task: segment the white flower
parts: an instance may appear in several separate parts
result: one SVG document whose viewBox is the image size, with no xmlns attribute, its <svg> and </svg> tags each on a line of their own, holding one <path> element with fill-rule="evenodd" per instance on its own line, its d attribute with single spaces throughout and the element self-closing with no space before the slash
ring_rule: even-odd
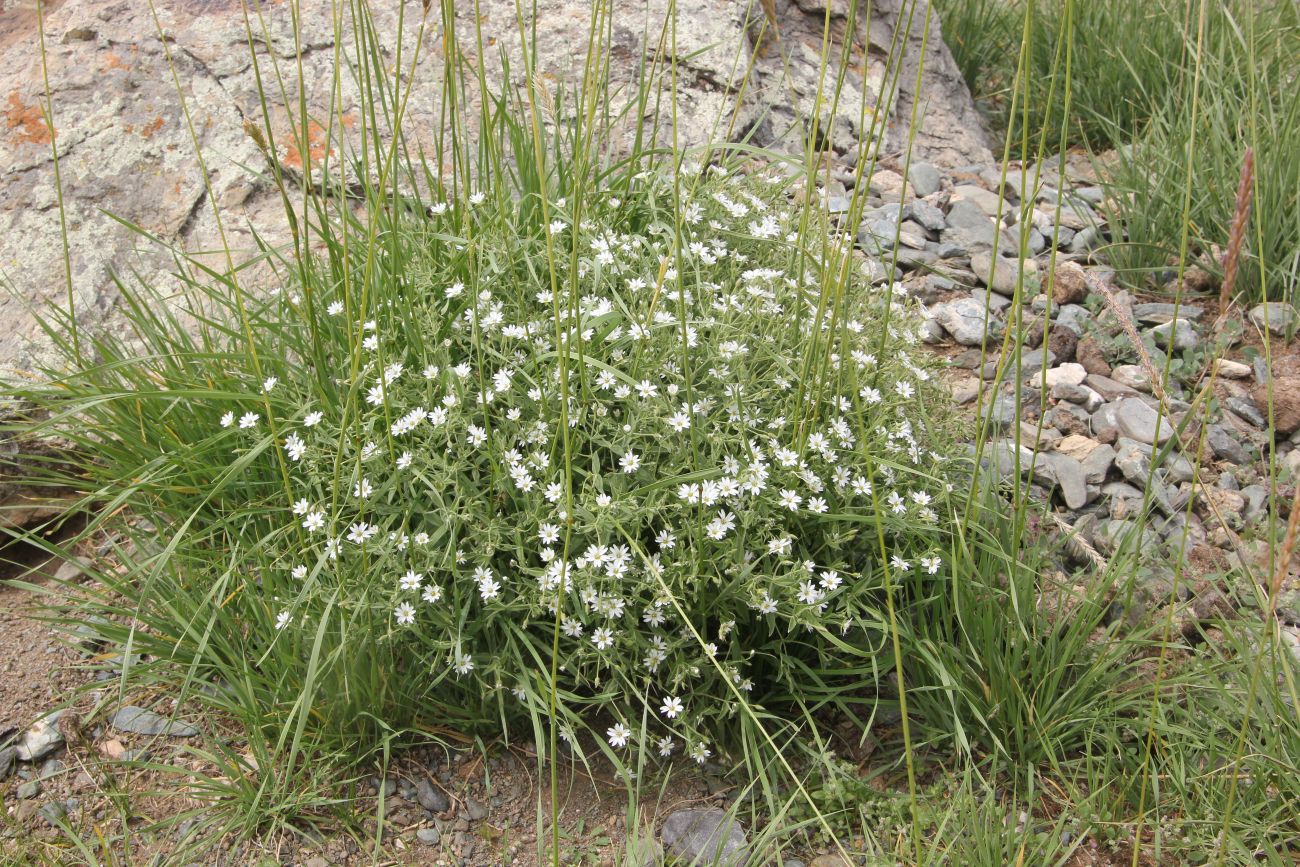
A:
<svg viewBox="0 0 1300 867">
<path fill-rule="evenodd" d="M 468 425 L 468 435 L 467 440 L 469 444 L 476 447 L 480 446 L 485 442 L 487 437 L 486 430 L 481 427 L 474 425 Z"/>
<path fill-rule="evenodd" d="M 304 498 L 297 501 L 292 505 L 291 510 L 295 516 L 300 516 L 310 511 L 310 503 Z"/>
<path fill-rule="evenodd" d="M 269 394 L 279 382 L 278 377 L 270 376 L 265 379 L 262 386 L 262 391 Z"/>
<path fill-rule="evenodd" d="M 610 745 L 616 747 L 624 747 L 633 733 L 621 723 L 618 723 L 607 729 L 607 735 Z"/>
<path fill-rule="evenodd" d="M 920 557 L 920 563 L 927 573 L 932 575 L 938 572 L 942 563 L 941 558 L 937 556 Z"/>
<path fill-rule="evenodd" d="M 324 513 L 320 511 L 312 511 L 305 516 L 302 522 L 302 527 L 309 532 L 316 532 L 322 529 L 326 523 L 326 519 Z"/>
<path fill-rule="evenodd" d="M 334 301 L 329 304 L 327 308 L 327 313 L 332 316 L 336 316 L 342 313 L 344 309 L 343 303 L 339 301 Z"/>
<path fill-rule="evenodd" d="M 809 499 L 807 506 L 808 511 L 819 514 L 824 513 L 829 509 L 826 500 L 821 497 L 813 497 Z"/>
<path fill-rule="evenodd" d="M 423 576 L 413 570 L 408 570 L 399 580 L 399 586 L 401 590 L 408 591 L 419 589 L 423 580 Z"/>
<path fill-rule="evenodd" d="M 911 566 L 909 562 L 895 554 L 891 556 L 891 564 L 896 570 L 905 572 L 910 570 Z"/>
<path fill-rule="evenodd" d="M 547 523 L 543 523 L 539 528 L 539 539 L 545 544 L 550 545 L 557 542 L 561 533 L 557 526 Z"/>
<path fill-rule="evenodd" d="M 404 470 L 410 467 L 413 459 L 412 455 L 409 451 L 405 451 L 396 459 L 396 467 L 400 470 Z"/>
<path fill-rule="evenodd" d="M 282 629 L 291 622 L 291 614 L 287 611 L 282 611 L 277 615 L 275 623 L 275 628 L 277 631 Z"/>
<path fill-rule="evenodd" d="M 308 571 L 306 566 L 301 564 L 294 567 L 291 571 L 291 577 L 297 580 L 302 580 L 306 578 Z"/>
<path fill-rule="evenodd" d="M 620 464 L 622 471 L 629 474 L 634 473 L 641 467 L 641 460 L 639 456 L 633 452 L 628 452 L 621 457 Z"/>
<path fill-rule="evenodd" d="M 300 460 L 306 450 L 306 444 L 295 434 L 290 434 L 286 439 L 284 447 L 290 459 L 295 462 Z"/>
<path fill-rule="evenodd" d="M 349 529 L 347 540 L 355 544 L 363 544 L 375 535 L 378 531 L 378 527 L 364 522 L 359 522 L 352 525 Z"/>
<path fill-rule="evenodd" d="M 442 597 L 442 590 L 437 584 L 429 584 L 424 587 L 421 598 L 428 603 L 437 603 Z"/>
<path fill-rule="evenodd" d="M 675 547 L 676 542 L 676 538 L 671 529 L 672 528 L 665 528 L 656 535 L 656 543 L 661 550 L 670 550 Z"/>
<path fill-rule="evenodd" d="M 735 527 L 735 516 L 727 511 L 723 510 L 706 526 L 706 533 L 711 539 L 720 540 L 724 538 L 728 532 Z"/>
<path fill-rule="evenodd" d="M 598 650 L 605 650 L 612 646 L 614 642 L 614 633 L 611 628 L 601 627 L 594 630 L 592 635 L 591 640 Z"/>
<path fill-rule="evenodd" d="M 394 615 L 399 625 L 408 626 L 414 623 L 415 609 L 411 604 L 404 602 L 398 605 L 394 610 Z"/>
<path fill-rule="evenodd" d="M 684 705 L 680 698 L 673 696 L 668 696 L 664 698 L 660 708 L 660 712 L 670 719 L 675 719 L 684 709 Z"/>
<path fill-rule="evenodd" d="M 249 429 L 254 427 L 257 423 L 259 419 L 259 414 L 250 412 L 241 416 L 239 420 L 239 427 L 242 429 Z"/>
<path fill-rule="evenodd" d="M 221 416 L 220 421 L 221 428 L 230 428 L 234 423 L 235 417 L 233 412 L 227 412 Z"/>
<path fill-rule="evenodd" d="M 673 754 L 676 745 L 674 739 L 670 736 L 665 736 L 657 741 L 656 745 L 658 753 L 661 757 L 669 757 Z"/>
<path fill-rule="evenodd" d="M 474 669 L 474 664 L 470 655 L 464 653 L 457 656 L 455 663 L 455 669 L 458 674 L 465 675 Z"/>
<path fill-rule="evenodd" d="M 824 594 L 810 582 L 803 582 L 797 595 L 798 600 L 802 603 L 809 605 L 820 604 Z"/>
<path fill-rule="evenodd" d="M 676 432 L 680 432 L 684 431 L 690 427 L 690 417 L 684 412 L 678 411 L 667 419 L 668 425 Z"/>
<path fill-rule="evenodd" d="M 368 479 L 364 477 L 354 484 L 352 495 L 360 500 L 368 497 L 373 493 L 373 486 Z"/>
<path fill-rule="evenodd" d="M 705 744 L 701 742 L 692 746 L 689 752 L 690 757 L 695 760 L 698 764 L 703 764 L 712 754 Z"/>
<path fill-rule="evenodd" d="M 779 497 L 780 505 L 792 511 L 796 511 L 802 501 L 802 497 L 794 490 L 787 489 L 781 491 Z"/>
<path fill-rule="evenodd" d="M 477 205 L 482 204 L 485 200 L 485 194 L 482 192 L 475 192 L 469 196 L 469 201 L 471 205 Z"/>
<path fill-rule="evenodd" d="M 488 574 L 479 579 L 478 585 L 481 598 L 486 601 L 496 598 L 500 588 L 500 584 Z"/>
<path fill-rule="evenodd" d="M 314 411 L 307 414 L 303 419 L 303 425 L 306 427 L 312 427 L 319 423 L 323 418 L 323 412 L 319 411 Z"/>
</svg>

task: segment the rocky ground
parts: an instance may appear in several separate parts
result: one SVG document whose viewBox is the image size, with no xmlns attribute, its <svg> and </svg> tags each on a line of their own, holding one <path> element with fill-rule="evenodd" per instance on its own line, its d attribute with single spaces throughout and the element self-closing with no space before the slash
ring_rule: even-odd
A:
<svg viewBox="0 0 1300 867">
<path fill-rule="evenodd" d="M 848 212 L 851 192 L 865 183 L 869 197 L 857 234 L 863 253 L 898 263 L 903 283 L 926 307 L 925 340 L 949 365 L 953 402 L 1000 435 L 982 455 L 1049 511 L 1041 530 L 1064 541 L 1054 585 L 1066 588 L 1115 557 L 1145 503 L 1153 510 L 1140 544 L 1134 607 L 1116 606 L 1112 616 L 1136 622 L 1164 612 L 1186 629 L 1261 603 L 1270 508 L 1285 520 L 1300 467 L 1300 357 L 1290 344 L 1298 313 L 1285 305 L 1222 309 L 1213 279 L 1193 267 L 1177 287 L 1173 270 L 1136 291 L 1120 289 L 1105 261 L 1105 246 L 1119 238 L 1107 223 L 1105 193 L 1085 158 L 1003 169 L 993 164 L 975 111 L 936 30 L 918 92 L 906 67 L 892 120 L 908 119 L 913 103 L 924 102 L 913 164 L 885 158 L 870 175 L 847 157 L 863 134 L 845 117 L 829 124 L 834 157 L 821 193 L 832 213 Z M 0 554 L 31 587 L 0 586 L 0 862 L 30 863 L 68 851 L 64 823 L 91 841 L 99 828 L 122 863 L 145 864 L 194 844 L 194 863 L 325 864 L 532 864 L 540 813 L 550 796 L 526 744 L 488 750 L 418 751 L 362 785 L 360 828 L 304 837 L 268 836 L 247 844 L 209 838 L 187 812 L 201 807 L 163 768 L 215 773 L 189 746 L 218 736 L 239 750 L 238 733 L 155 694 L 117 695 L 112 658 L 95 645 L 93 632 L 63 636 L 40 618 L 41 592 L 80 576 L 81 568 L 8 547 Z M 78 309 L 84 326 L 112 327 L 114 304 L 110 268 L 164 278 L 172 263 L 102 213 L 117 213 L 180 247 L 209 248 L 217 237 L 208 197 L 240 214 L 271 240 L 286 237 L 278 194 L 252 171 L 260 156 L 241 124 L 258 111 L 239 3 L 180 3 L 162 12 L 191 110 L 202 119 L 201 148 L 213 155 L 206 187 L 171 84 L 171 67 L 143 6 L 111 0 L 66 0 L 47 17 L 54 114 L 59 123 Z M 64 292 L 58 222 L 33 16 L 28 5 L 0 1 L 0 165 L 0 270 L 23 276 L 22 300 L 0 297 L 0 370 L 27 373 L 52 357 L 32 317 Z M 606 767 L 573 765 L 563 780 L 566 863 L 609 865 L 624 848 L 628 811 L 640 818 L 646 863 L 716 848 L 738 856 L 753 846 L 754 830 L 725 825 L 722 809 L 736 794 L 713 769 L 684 768 L 629 809 L 625 785 Z M 817 69 L 806 49 L 820 38 L 825 0 L 775 0 L 772 6 L 793 58 L 761 53 L 741 116 L 794 119 L 816 89 Z M 735 109 L 731 59 L 748 37 L 741 17 L 700 4 L 683 10 L 683 57 L 691 55 L 685 102 L 702 116 Z M 877 0 L 867 63 L 850 75 L 850 86 L 870 91 L 881 84 L 881 51 L 901 4 Z M 557 0 L 543 5 L 543 56 L 571 59 L 576 6 Z M 1300 577 L 1291 569 L 1279 587 L 1276 617 L 1300 659 Z M 303 57 L 307 78 L 328 82 L 334 35 L 326 24 L 310 23 Z M 618 29 L 615 83 L 629 81 L 645 49 L 635 31 Z M 266 56 L 292 59 L 291 39 L 272 9 Z M 513 3 L 484 2 L 483 28 L 513 26 Z M 15 493 L 0 481 L 8 521 L 42 521 L 39 509 L 13 508 Z M 815 867 L 843 867 L 837 855 L 807 846 L 792 853 Z M 1028 199 L 1027 259 L 1019 266 L 1021 205 Z M 275 134 L 288 141 L 302 126 L 277 114 Z M 434 124 L 437 106 L 421 101 L 413 126 Z M 376 19 L 384 33 L 398 32 L 391 7 Z M 308 128 L 310 160 L 329 144 Z M 332 93 L 327 88 L 307 94 L 317 111 Z M 280 156 L 291 167 L 305 161 L 291 146 Z M 436 85 L 432 59 L 415 76 Z M 775 71 L 793 74 L 793 101 Z M 231 243 L 252 243 L 241 221 Z M 905 124 L 890 123 L 891 136 L 907 140 Z M 1266 334 L 1272 344 L 1272 366 L 1261 359 Z M 376 840 L 381 793 L 385 833 Z M 352 93 L 340 116 L 356 110 Z"/>
<path fill-rule="evenodd" d="M 1285 517 L 1300 466 L 1300 359 L 1286 342 L 1297 327 L 1297 311 L 1283 305 L 1221 310 L 1213 282 L 1196 268 L 1188 272 L 1178 308 L 1168 281 L 1140 292 L 1119 289 L 1103 257 L 1109 239 L 1103 191 L 1084 162 L 1043 166 L 1039 187 L 1030 190 L 1032 172 L 1012 167 L 999 197 L 1000 169 L 951 169 L 913 163 L 905 183 L 901 166 L 886 163 L 865 179 L 848 163 L 836 165 L 822 195 L 832 211 L 847 209 L 849 190 L 866 182 L 870 196 L 858 238 L 865 252 L 899 262 L 905 286 L 925 305 L 924 340 L 945 360 L 954 403 L 996 433 L 983 455 L 1011 480 L 1018 462 L 1021 492 L 1049 509 L 1040 530 L 1067 539 L 1053 584 L 1067 588 L 1117 555 L 1145 505 L 1152 511 L 1134 559 L 1140 583 L 1130 609 L 1117 604 L 1112 616 L 1137 623 L 1175 603 L 1174 622 L 1186 630 L 1259 603 L 1264 592 L 1241 567 L 1265 583 L 1268 509 Z M 384 779 L 363 780 L 358 816 L 369 816 L 356 832 L 240 843 L 195 837 L 204 826 L 189 819 L 154 825 L 198 806 L 155 769 L 157 763 L 208 771 L 184 746 L 213 721 L 180 719 L 165 696 L 115 696 L 112 661 L 97 654 L 92 633 L 61 637 L 39 620 L 36 597 L 26 589 L 0 590 L 0 613 L 6 620 L 0 676 L 9 745 L 0 750 L 0 774 L 9 820 L 0 835 L 32 845 L 58 838 L 58 824 L 136 829 L 136 851 L 158 854 L 189 839 L 205 864 L 222 860 L 310 865 L 370 863 L 381 789 L 385 832 L 378 850 L 394 864 L 529 864 L 537 852 L 538 807 L 550 799 L 527 744 L 489 750 L 420 751 L 403 757 Z M 690 767 L 632 808 L 645 830 L 645 863 L 655 863 L 663 850 L 686 858 L 717 845 L 739 856 L 751 844 L 744 828 L 727 824 L 723 808 L 735 794 L 719 776 Z M 566 863 L 611 864 L 626 841 L 627 790 L 608 768 L 573 765 L 564 782 Z M 1276 615 L 1300 659 L 1300 581 L 1292 570 L 1281 585 Z M 28 551 L 21 567 L 37 589 L 79 577 L 76 563 L 42 563 Z M 1033 197 L 1028 260 L 1016 263 L 1022 196 Z M 839 856 L 815 849 L 797 853 L 818 867 L 836 867 Z M 42 716 L 78 687 L 85 687 L 61 715 Z M 1276 458 L 1281 484 L 1269 490 L 1269 457 Z M 1271 425 L 1265 410 L 1269 381 L 1277 397 Z M 1272 341 L 1272 367 L 1262 360 L 1265 335 Z M 1167 359 L 1170 380 L 1159 383 Z M 1019 354 L 1020 376 L 1009 360 Z"/>
</svg>

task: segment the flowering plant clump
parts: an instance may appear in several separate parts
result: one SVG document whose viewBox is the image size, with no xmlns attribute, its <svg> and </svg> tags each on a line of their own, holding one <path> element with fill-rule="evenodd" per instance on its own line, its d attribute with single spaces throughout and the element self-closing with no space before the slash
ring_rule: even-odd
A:
<svg viewBox="0 0 1300 867">
<path fill-rule="evenodd" d="M 685 167 L 700 182 L 675 202 L 673 178 L 643 172 L 624 187 L 589 193 L 577 221 L 564 199 L 552 203 L 531 239 L 518 233 L 527 204 L 476 195 L 430 208 L 431 228 L 407 248 L 378 250 L 373 272 L 396 289 L 369 308 L 354 286 L 331 298 L 280 294 L 285 326 L 311 330 L 326 347 L 250 388 L 250 398 L 213 407 L 212 427 L 239 452 L 256 448 L 275 514 L 262 590 L 234 603 L 265 606 L 276 627 L 265 640 L 308 658 L 334 611 L 347 611 L 349 654 L 382 662 L 401 708 L 369 710 L 408 719 L 535 719 L 548 713 L 554 668 L 557 710 L 568 727 L 586 707 L 602 711 L 608 744 L 706 760 L 740 708 L 808 698 L 816 690 L 882 677 L 892 667 L 883 645 L 887 581 L 906 589 L 943 569 L 947 442 L 925 411 L 935 383 L 914 346 L 914 320 L 900 286 L 871 285 L 869 265 L 822 230 L 812 251 L 778 176 Z"/>
</svg>

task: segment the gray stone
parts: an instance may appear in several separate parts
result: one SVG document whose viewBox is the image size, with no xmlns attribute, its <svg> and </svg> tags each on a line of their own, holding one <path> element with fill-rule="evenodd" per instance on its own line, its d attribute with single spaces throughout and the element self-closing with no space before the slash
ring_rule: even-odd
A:
<svg viewBox="0 0 1300 867">
<path fill-rule="evenodd" d="M 39 781 L 31 780 L 18 785 L 15 792 L 16 797 L 20 800 L 29 800 L 35 798 L 40 793 L 41 785 Z"/>
<path fill-rule="evenodd" d="M 933 165 L 925 162 L 913 162 L 908 168 L 908 179 L 917 197 L 924 197 L 930 195 L 940 189 L 942 178 L 940 171 Z"/>
<path fill-rule="evenodd" d="M 13 772 L 16 765 L 16 758 L 17 748 L 11 745 L 0 748 L 0 781 L 7 779 Z"/>
<path fill-rule="evenodd" d="M 1232 397 L 1224 400 L 1224 406 L 1235 414 L 1256 427 L 1262 429 L 1267 427 L 1267 418 L 1248 397 Z"/>
<path fill-rule="evenodd" d="M 931 203 L 920 199 L 909 201 L 904 207 L 902 213 L 902 219 L 911 220 L 927 230 L 938 232 L 945 228 L 947 222 L 941 210 Z"/>
<path fill-rule="evenodd" d="M 450 808 L 450 802 L 445 794 L 427 779 L 421 778 L 415 783 L 415 791 L 416 799 L 423 808 L 434 813 L 441 813 Z"/>
<path fill-rule="evenodd" d="M 1163 444 L 1172 434 L 1172 423 L 1139 398 L 1130 397 L 1117 401 L 1115 418 L 1117 427 L 1121 434 L 1142 443 L 1151 444 Z"/>
<path fill-rule="evenodd" d="M 1088 376 L 1086 369 L 1081 365 L 1073 362 L 1064 364 L 1046 371 L 1045 380 L 1049 388 L 1058 384 L 1064 384 L 1077 387 L 1082 385 Z"/>
<path fill-rule="evenodd" d="M 17 744 L 16 755 L 18 759 L 25 761 L 34 761 L 44 757 L 60 747 L 64 744 L 64 738 L 58 728 L 58 720 L 63 711 L 56 711 L 36 721 L 23 735 Z"/>
<path fill-rule="evenodd" d="M 1112 370 L 1111 378 L 1118 383 L 1138 392 L 1151 393 L 1152 387 L 1152 381 L 1145 368 L 1140 365 L 1127 364 L 1115 366 Z"/>
<path fill-rule="evenodd" d="M 88 333 L 120 325 L 112 273 L 136 273 L 165 290 L 177 286 L 171 252 L 151 249 L 109 214 L 140 225 L 166 243 L 188 250 L 214 250 L 221 237 L 209 208 L 206 179 L 219 206 L 225 209 L 224 230 L 240 261 L 256 254 L 253 232 L 275 247 L 291 238 L 277 190 L 260 175 L 266 167 L 243 122 L 259 123 L 258 72 L 250 61 L 243 8 L 232 2 L 171 3 L 164 16 L 165 44 L 145 3 L 110 6 L 102 0 L 68 0 L 46 10 L 46 32 L 78 36 L 49 40 L 48 66 L 71 248 L 73 293 L 79 321 Z M 613 142 L 627 142 L 638 128 L 670 136 L 669 100 L 657 96 L 676 85 L 679 144 L 697 147 L 717 129 L 716 118 L 735 118 L 734 130 L 762 146 L 778 146 L 806 129 L 825 79 L 815 58 L 825 19 L 795 3 L 780 6 L 780 39 L 770 33 L 755 52 L 748 4 L 728 2 L 674 6 L 676 55 L 691 74 L 651 81 L 650 112 L 626 111 L 626 100 L 611 106 Z M 939 166 L 992 162 L 984 126 L 942 36 L 938 13 L 927 4 L 876 3 L 858 15 L 851 69 L 838 69 L 845 21 L 837 17 L 825 75 L 844 82 L 835 112 L 823 111 L 821 130 L 836 150 L 856 153 L 859 145 L 899 152 L 914 134 L 914 158 Z M 10 123 L 0 141 L 0 259 L 7 274 L 20 275 L 15 298 L 0 294 L 0 368 L 32 371 L 56 362 L 52 341 L 35 326 L 34 316 L 64 302 L 63 254 L 54 192 L 50 142 L 41 114 L 44 94 L 41 56 L 35 51 L 37 16 L 31 4 L 5 4 L 0 21 L 0 76 Z M 350 65 L 358 37 L 350 14 L 322 15 L 298 16 L 284 4 L 270 4 L 253 24 L 264 78 L 269 62 L 293 59 L 290 95 L 304 81 L 307 117 L 340 116 L 327 132 L 312 124 L 306 132 L 311 151 L 303 160 L 284 106 L 269 105 L 274 140 L 290 167 L 313 170 L 317 151 L 349 152 L 361 130 L 353 81 L 345 70 L 343 104 L 332 107 L 336 46 Z M 404 45 L 402 78 L 414 87 L 405 118 L 408 142 L 430 154 L 441 130 L 441 52 L 411 50 L 425 22 L 399 4 L 378 4 L 366 14 L 385 66 L 394 62 L 398 37 Z M 525 21 L 537 53 L 538 72 L 563 90 L 583 75 L 587 36 L 582 6 L 556 1 Z M 636 94 L 669 3 L 648 0 L 644 27 L 630 19 L 614 24 L 606 53 L 611 94 Z M 522 69 L 514 3 L 485 0 L 474 14 L 453 17 L 461 44 L 477 44 L 476 32 Z M 176 91 L 184 92 L 207 163 L 204 177 Z M 497 93 L 514 88 L 497 64 L 486 62 L 487 87 Z M 268 285 L 275 275 L 270 267 L 243 272 L 250 285 Z M 884 140 L 873 140 L 859 107 L 874 105 L 872 124 Z M 470 76 L 466 106 L 487 100 Z"/>
<path fill-rule="evenodd" d="M 437 845 L 440 841 L 441 837 L 441 833 L 437 828 L 430 827 L 419 829 L 416 833 L 417 838 L 423 843 L 430 845 Z"/>
<path fill-rule="evenodd" d="M 40 806 L 37 812 L 48 824 L 54 827 L 58 827 L 66 819 L 67 813 L 67 809 L 64 804 L 58 801 L 50 801 Z"/>
<path fill-rule="evenodd" d="M 1222 425 L 1212 424 L 1207 427 L 1206 434 L 1206 440 L 1217 458 L 1237 465 L 1246 464 L 1251 461 L 1251 457 L 1244 447 L 1235 433 Z"/>
<path fill-rule="evenodd" d="M 998 194 L 977 185 L 967 183 L 954 186 L 949 200 L 955 203 L 967 201 L 976 205 L 988 217 L 995 217 L 1000 213 L 1004 215 L 1010 212 Z"/>
<path fill-rule="evenodd" d="M 480 821 L 487 817 L 488 813 L 487 807 L 480 801 L 473 799 L 469 799 L 466 803 L 466 811 L 471 821 Z"/>
<path fill-rule="evenodd" d="M 1050 453 L 1039 455 L 1038 459 L 1045 476 L 1055 483 L 1059 488 L 1066 506 L 1071 509 L 1081 509 L 1087 502 L 1087 494 L 1085 472 L 1080 463 L 1064 455 Z"/>
<path fill-rule="evenodd" d="M 169 720 L 149 710 L 134 706 L 126 706 L 117 710 L 110 719 L 110 725 L 120 731 L 151 736 L 193 737 L 199 734 L 198 728 L 186 722 Z"/>
<path fill-rule="evenodd" d="M 947 334 L 941 325 L 933 318 L 925 317 L 920 323 L 918 330 L 921 340 L 925 343 L 930 345 L 941 343 L 946 339 Z"/>
<path fill-rule="evenodd" d="M 1102 443 L 1087 454 L 1080 462 L 1085 474 L 1085 479 L 1087 483 L 1096 485 L 1104 482 L 1115 460 L 1116 452 L 1111 445 Z"/>
<path fill-rule="evenodd" d="M 1226 359 L 1217 359 L 1215 363 L 1215 370 L 1220 377 L 1227 379 L 1244 379 L 1249 378 L 1252 374 L 1252 370 L 1250 366 L 1246 364 Z"/>
<path fill-rule="evenodd" d="M 1085 382 L 1088 386 L 1096 391 L 1104 400 L 1113 401 L 1117 399 L 1138 394 L 1137 390 L 1117 381 L 1110 377 L 1090 373 Z"/>
<path fill-rule="evenodd" d="M 1193 321 L 1199 321 L 1204 313 L 1203 308 L 1187 304 L 1175 305 L 1171 303 L 1158 302 L 1132 304 L 1132 315 L 1137 322 L 1146 325 L 1155 325 L 1167 323 L 1174 319 L 1176 310 L 1178 318 Z"/>
<path fill-rule="evenodd" d="M 969 296 L 974 300 L 982 307 L 987 305 L 990 310 L 995 313 L 1001 313 L 1007 309 L 1011 303 L 1010 299 L 996 292 L 983 289 L 972 289 Z"/>
<path fill-rule="evenodd" d="M 1075 332 L 1076 336 L 1082 336 L 1093 318 L 1091 312 L 1084 306 L 1077 304 L 1066 304 L 1055 308 L 1055 322 L 1058 327 L 1065 327 Z"/>
<path fill-rule="evenodd" d="M 928 241 L 923 228 L 909 219 L 899 224 L 899 232 L 898 237 L 899 243 L 915 250 L 925 249 Z"/>
<path fill-rule="evenodd" d="M 946 243 L 956 245 L 967 251 L 991 249 L 997 237 L 997 229 L 994 222 L 978 205 L 968 200 L 952 202 L 946 217 L 946 225 L 941 234 L 941 240 Z"/>
<path fill-rule="evenodd" d="M 1200 338 L 1191 322 L 1186 319 L 1180 318 L 1151 328 L 1149 332 L 1155 340 L 1158 345 L 1168 350 L 1179 352 L 1195 349 L 1200 345 Z"/>
<path fill-rule="evenodd" d="M 930 308 L 930 315 L 941 324 L 957 343 L 969 346 L 980 346 L 985 342 L 986 337 L 995 338 L 1001 333 L 1002 325 L 1001 321 L 991 313 L 986 318 L 984 306 L 969 297 L 936 305 Z"/>
<path fill-rule="evenodd" d="M 994 431 L 1004 431 L 1019 420 L 1014 395 L 1005 393 L 998 393 L 993 399 L 986 402 L 981 409 L 981 420 Z"/>
<path fill-rule="evenodd" d="M 1170 514 L 1174 511 L 1173 499 L 1169 490 L 1161 477 L 1160 472 L 1151 470 L 1152 455 L 1149 448 L 1145 449 L 1141 443 L 1122 440 L 1117 446 L 1115 465 L 1127 480 L 1140 488 L 1149 492 L 1152 500 L 1163 513 Z"/>
<path fill-rule="evenodd" d="M 737 867 L 744 864 L 748 856 L 748 844 L 743 826 L 725 811 L 715 808 L 678 810 L 666 818 L 661 829 L 661 836 L 668 854 L 693 867 L 715 866 L 721 867 Z"/>
<path fill-rule="evenodd" d="M 1292 304 L 1274 301 L 1259 304 L 1252 308 L 1248 315 L 1250 320 L 1257 328 L 1266 329 L 1275 335 L 1282 336 L 1295 329 L 1300 325 L 1300 314 Z"/>
<path fill-rule="evenodd" d="M 1016 260 L 998 256 L 995 260 L 990 251 L 980 251 L 971 254 L 971 268 L 979 280 L 994 291 L 1008 296 L 1014 294 L 1017 285 L 1030 279 L 1030 273 L 1034 268 L 1033 260 L 1023 260 L 1023 264 L 1018 264 Z"/>
<path fill-rule="evenodd" d="M 1094 226 L 1089 226 L 1078 231 L 1069 244 L 1069 248 L 1070 252 L 1078 254 L 1086 253 L 1094 248 L 1100 243 L 1101 237 L 1099 230 Z"/>
</svg>

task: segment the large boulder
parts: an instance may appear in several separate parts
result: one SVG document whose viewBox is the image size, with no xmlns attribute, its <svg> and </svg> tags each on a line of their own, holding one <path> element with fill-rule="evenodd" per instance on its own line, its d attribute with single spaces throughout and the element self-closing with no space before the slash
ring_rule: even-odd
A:
<svg viewBox="0 0 1300 867">
<path fill-rule="evenodd" d="M 67 223 L 72 304 L 82 331 L 114 327 L 117 295 L 110 273 L 132 275 L 162 286 L 175 285 L 173 257 L 109 215 L 134 223 L 158 240 L 188 252 L 231 249 L 234 265 L 253 255 L 254 232 L 273 244 L 288 243 L 289 233 L 279 193 L 267 179 L 266 162 L 244 125 L 265 123 L 256 85 L 259 71 L 271 102 L 269 122 L 277 155 L 290 170 L 312 169 L 331 151 L 345 153 L 363 125 L 356 86 L 345 73 L 339 94 L 332 86 L 337 51 L 354 54 L 352 21 L 344 20 L 341 40 L 325 8 L 307 5 L 295 38 L 288 3 L 261 4 L 250 39 L 239 0 L 187 0 L 151 5 L 130 0 L 68 0 L 46 6 L 45 43 Z M 687 146 L 728 135 L 792 149 L 813 110 L 824 25 L 830 22 L 833 59 L 851 37 L 850 66 L 834 117 L 819 118 L 823 143 L 844 153 L 876 134 L 888 151 L 906 142 L 910 119 L 917 117 L 916 158 L 948 166 L 990 161 L 976 110 L 944 44 L 936 12 L 901 0 L 879 0 L 850 9 L 853 0 L 706 0 L 677 6 L 677 141 Z M 34 3 L 0 5 L 0 272 L 13 290 L 0 296 L 0 378 L 50 365 L 56 357 L 35 316 L 68 301 L 50 136 L 43 114 L 45 95 Z M 413 96 L 406 104 L 404 129 L 432 155 L 441 118 L 444 27 L 437 2 L 422 20 L 421 3 L 369 3 L 387 68 L 395 65 L 398 34 Z M 674 86 L 659 39 L 669 0 L 617 3 L 607 47 L 612 92 L 630 100 L 648 64 L 664 73 L 652 90 Z M 478 56 L 476 25 L 481 28 L 490 90 L 515 89 L 524 83 L 514 0 L 483 0 L 478 4 L 455 4 L 455 28 L 463 54 Z M 555 95 L 583 75 L 590 5 L 572 0 L 538 0 L 536 27 L 539 71 Z M 627 119 L 671 142 L 673 125 L 652 99 L 646 112 L 628 112 Z M 896 27 L 912 24 L 899 41 L 901 68 L 885 63 Z M 926 13 L 932 18 L 919 90 L 916 74 Z M 510 56 L 512 81 L 505 82 L 494 61 L 500 52 Z M 270 271 L 244 271 L 244 284 L 266 283 Z M 473 116 L 481 96 L 470 81 L 467 114 Z M 224 254 L 208 254 L 206 263 L 221 270 L 229 266 Z M 308 117 L 297 111 L 300 71 Z M 740 80 L 752 64 L 754 78 L 742 89 Z M 625 143 L 635 130 L 617 131 Z"/>
</svg>

